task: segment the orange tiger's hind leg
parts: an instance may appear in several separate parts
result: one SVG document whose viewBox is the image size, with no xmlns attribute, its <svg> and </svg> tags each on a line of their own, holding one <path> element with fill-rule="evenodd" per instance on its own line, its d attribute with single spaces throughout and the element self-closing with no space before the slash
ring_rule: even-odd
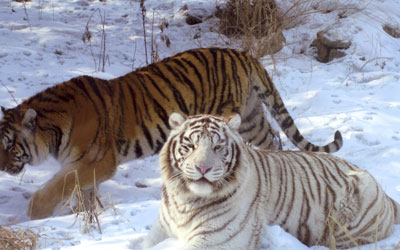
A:
<svg viewBox="0 0 400 250">
<path fill-rule="evenodd" d="M 258 147 L 262 149 L 271 150 L 278 150 L 282 149 L 282 143 L 280 137 L 279 132 L 273 128 L 268 120 L 266 115 L 262 107 L 260 102 L 258 102 L 253 109 L 244 113 L 242 117 L 242 123 L 239 130 L 240 135 L 244 138 L 245 141 L 249 142 L 253 145 Z"/>
<path fill-rule="evenodd" d="M 31 219 L 36 219 L 45 218 L 51 216 L 58 204 L 66 198 L 68 199 L 79 182 L 80 189 L 87 190 L 93 189 L 96 179 L 96 185 L 112 177 L 116 171 L 117 165 L 114 152 L 109 149 L 109 153 L 100 161 L 88 163 L 82 160 L 76 165 L 63 167 L 51 180 L 47 182 L 43 188 L 35 192 L 30 203 L 28 213 Z M 76 179 L 78 175 L 79 180 Z"/>
</svg>

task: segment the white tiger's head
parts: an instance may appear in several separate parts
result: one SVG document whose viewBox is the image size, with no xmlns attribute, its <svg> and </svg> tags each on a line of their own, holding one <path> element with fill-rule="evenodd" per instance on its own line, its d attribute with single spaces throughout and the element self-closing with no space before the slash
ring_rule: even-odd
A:
<svg viewBox="0 0 400 250">
<path fill-rule="evenodd" d="M 242 183 L 247 180 L 247 164 L 243 164 L 244 159 L 242 153 L 242 139 L 238 133 L 238 129 L 241 121 L 239 115 L 235 115 L 229 119 L 208 115 L 203 115 L 188 117 L 187 119 L 178 113 L 170 114 L 169 123 L 172 129 L 169 138 L 162 149 L 160 155 L 160 163 L 164 184 L 178 189 L 179 192 L 191 193 L 201 197 L 210 197 L 224 195 L 231 193 Z"/>
</svg>

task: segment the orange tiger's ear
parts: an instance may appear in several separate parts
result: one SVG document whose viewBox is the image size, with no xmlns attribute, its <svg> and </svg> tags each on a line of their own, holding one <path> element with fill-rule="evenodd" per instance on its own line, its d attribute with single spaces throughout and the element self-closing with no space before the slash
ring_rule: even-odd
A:
<svg viewBox="0 0 400 250">
<path fill-rule="evenodd" d="M 7 110 L 4 106 L 1 106 L 1 110 L 3 114 L 5 114 Z"/>
<path fill-rule="evenodd" d="M 241 123 L 241 118 L 239 114 L 236 114 L 230 117 L 228 117 L 227 122 L 228 125 L 230 129 L 235 130 L 233 131 L 238 131 Z"/>
<path fill-rule="evenodd" d="M 22 125 L 26 128 L 30 130 L 34 130 L 36 127 L 36 120 L 37 114 L 35 110 L 33 109 L 28 109 L 25 113 L 22 121 Z"/>
<path fill-rule="evenodd" d="M 171 128 L 172 129 L 173 129 L 183 124 L 186 119 L 186 117 L 180 113 L 174 112 L 169 117 L 169 124 Z"/>
</svg>

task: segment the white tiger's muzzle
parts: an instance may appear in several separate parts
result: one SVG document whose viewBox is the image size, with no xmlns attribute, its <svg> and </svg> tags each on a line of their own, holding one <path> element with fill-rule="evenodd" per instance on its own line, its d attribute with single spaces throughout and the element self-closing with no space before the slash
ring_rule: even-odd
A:
<svg viewBox="0 0 400 250">
<path fill-rule="evenodd" d="M 183 173 L 188 180 L 188 186 L 191 191 L 196 194 L 202 196 L 210 194 L 213 190 L 213 184 L 218 181 L 222 178 L 226 170 L 225 165 L 222 160 L 212 149 L 212 143 L 209 138 L 205 137 L 200 140 L 192 154 L 184 161 L 183 166 Z"/>
</svg>

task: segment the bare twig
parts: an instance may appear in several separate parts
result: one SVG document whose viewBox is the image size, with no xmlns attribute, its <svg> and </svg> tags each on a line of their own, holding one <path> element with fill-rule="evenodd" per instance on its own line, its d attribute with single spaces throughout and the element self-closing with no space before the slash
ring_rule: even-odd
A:
<svg viewBox="0 0 400 250">
<path fill-rule="evenodd" d="M 16 99 L 13 94 L 7 86 L 0 80 L 1 85 L 6 88 L 7 91 L 10 95 L 15 103 L 18 105 L 18 103 Z"/>
<path fill-rule="evenodd" d="M 136 54 L 137 46 L 136 39 L 134 42 L 133 60 L 132 63 L 132 72 L 135 68 Z"/>
<path fill-rule="evenodd" d="M 98 71 L 105 72 L 105 67 L 107 60 L 109 63 L 109 58 L 107 54 L 106 53 L 106 39 L 105 24 L 106 26 L 105 11 L 102 15 L 100 9 L 96 9 L 90 16 L 87 22 L 85 29 L 85 31 L 82 37 L 82 40 L 84 43 L 89 42 L 89 46 L 91 55 L 93 59 L 95 66 L 95 70 Z M 100 17 L 101 23 L 101 39 L 98 57 L 98 64 L 95 54 L 93 50 L 92 41 L 93 34 L 90 32 L 89 27 L 91 20 L 95 13 L 98 13 Z"/>
<path fill-rule="evenodd" d="M 146 58 L 146 65 L 148 65 L 148 56 L 147 49 L 146 32 L 146 8 L 144 4 L 145 0 L 140 0 L 140 5 L 142 16 L 143 29 L 144 39 L 145 56 Z"/>
<path fill-rule="evenodd" d="M 104 15 L 102 15 L 100 10 L 99 9 L 99 14 L 101 19 L 102 29 L 101 46 L 100 48 L 99 61 L 101 64 L 99 62 L 99 65 L 98 72 L 101 69 L 102 72 L 105 72 L 105 65 L 108 57 L 106 54 L 106 40 L 105 23 L 106 23 L 105 18 L 105 12 L 104 10 Z M 100 67 L 101 65 L 101 68 Z"/>
<path fill-rule="evenodd" d="M 368 64 L 374 61 L 381 60 L 385 60 L 385 59 L 390 61 L 394 59 L 391 57 L 375 57 L 373 58 L 372 58 L 368 60 L 361 66 L 359 70 L 362 71 L 363 71 L 364 67 Z"/>
<path fill-rule="evenodd" d="M 155 39 L 154 38 L 154 11 L 153 9 L 153 13 L 151 29 L 151 63 L 154 63 L 160 60 L 158 50 L 158 46 Z"/>
<path fill-rule="evenodd" d="M 154 9 L 153 11 L 152 19 L 151 32 L 151 63 L 154 63 Z"/>
<path fill-rule="evenodd" d="M 26 16 L 27 21 L 29 25 L 31 31 L 32 31 L 32 27 L 30 22 L 28 12 L 27 13 L 26 1 L 24 0 L 22 0 L 23 5 L 25 14 Z"/>
<path fill-rule="evenodd" d="M 54 8 L 54 0 L 51 0 L 52 8 L 52 20 L 54 21 L 55 20 L 54 17 L 54 11 L 55 13 Z"/>
</svg>

